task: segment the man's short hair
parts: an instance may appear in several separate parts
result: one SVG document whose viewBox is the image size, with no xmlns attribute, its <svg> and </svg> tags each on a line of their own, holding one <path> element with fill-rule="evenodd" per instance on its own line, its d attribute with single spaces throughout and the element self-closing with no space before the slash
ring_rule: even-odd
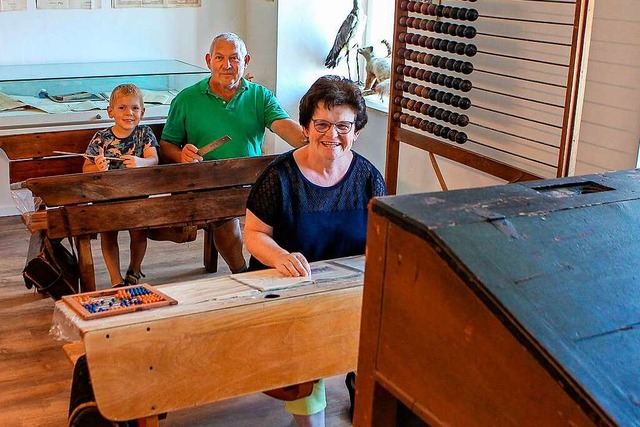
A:
<svg viewBox="0 0 640 427">
<path fill-rule="evenodd" d="M 224 40 L 228 42 L 233 43 L 237 46 L 241 54 L 242 58 L 243 58 L 248 54 L 245 42 L 240 38 L 237 34 L 229 32 L 225 32 L 215 36 L 211 43 L 209 51 L 210 55 L 212 53 L 215 43 L 219 40 Z"/>
</svg>

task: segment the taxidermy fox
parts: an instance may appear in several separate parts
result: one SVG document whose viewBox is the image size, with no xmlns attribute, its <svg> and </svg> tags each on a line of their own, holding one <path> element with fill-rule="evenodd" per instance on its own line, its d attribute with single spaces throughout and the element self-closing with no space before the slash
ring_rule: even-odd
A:
<svg viewBox="0 0 640 427">
<path fill-rule="evenodd" d="M 364 89 L 367 90 L 371 89 L 371 90 L 375 89 L 378 84 L 385 80 L 389 79 L 391 74 L 391 47 L 387 40 L 382 40 L 382 42 L 387 48 L 387 56 L 381 57 L 376 56 L 373 51 L 374 50 L 373 46 L 366 46 L 358 49 L 358 53 L 364 57 L 366 61 L 366 79 Z"/>
</svg>

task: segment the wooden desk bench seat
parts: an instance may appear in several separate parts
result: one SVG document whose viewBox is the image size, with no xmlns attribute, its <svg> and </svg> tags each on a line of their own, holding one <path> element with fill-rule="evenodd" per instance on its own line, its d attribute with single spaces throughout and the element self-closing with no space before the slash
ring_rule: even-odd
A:
<svg viewBox="0 0 640 427">
<path fill-rule="evenodd" d="M 220 220 L 244 215 L 246 201 L 251 185 L 275 156 L 258 157 L 185 164 L 162 165 L 151 167 L 82 174 L 72 174 L 27 179 L 26 186 L 46 204 L 46 233 L 51 238 L 74 237 L 77 250 L 82 291 L 95 290 L 94 268 L 89 237 L 97 233 L 122 230 L 175 226 L 197 226 L 205 229 L 204 264 L 207 271 L 215 272 L 217 268 L 217 252 L 213 243 L 212 224 Z"/>
</svg>

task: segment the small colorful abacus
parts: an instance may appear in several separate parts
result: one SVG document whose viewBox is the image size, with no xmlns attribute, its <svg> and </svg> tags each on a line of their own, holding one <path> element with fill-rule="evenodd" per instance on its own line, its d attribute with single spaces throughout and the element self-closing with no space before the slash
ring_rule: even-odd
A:
<svg viewBox="0 0 640 427">
<path fill-rule="evenodd" d="M 159 291 L 146 284 L 141 284 L 124 287 L 67 296 L 63 297 L 63 300 L 79 313 L 85 319 L 89 319 L 108 316 L 146 309 L 162 306 L 177 304 L 177 301 L 163 294 Z"/>
</svg>

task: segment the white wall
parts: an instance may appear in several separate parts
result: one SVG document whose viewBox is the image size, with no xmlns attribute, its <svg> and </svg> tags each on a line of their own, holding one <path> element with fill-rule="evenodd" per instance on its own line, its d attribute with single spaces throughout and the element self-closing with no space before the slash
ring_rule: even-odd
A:
<svg viewBox="0 0 640 427">
<path fill-rule="evenodd" d="M 576 169 L 576 174 L 631 168 L 635 167 L 640 135 L 640 91 L 637 83 L 640 79 L 640 2 L 635 0 L 596 1 L 584 107 Z M 315 0 L 304 2 L 293 0 L 280 0 L 278 15 L 278 96 L 290 113 L 297 115 L 297 103 L 301 95 L 318 76 L 332 71 L 324 68 L 323 61 L 332 44 L 337 29 L 351 8 L 351 0 Z M 425 152 L 404 144 L 401 148 L 398 183 L 398 194 L 441 190 L 428 156 Z M 354 148 L 374 162 L 379 169 L 384 170 L 387 115 L 369 111 L 370 121 Z M 494 177 L 456 163 L 440 158 L 438 162 L 449 189 L 464 188 L 500 184 L 505 183 Z M 340 69 L 339 73 L 346 75 L 346 69 Z M 278 149 L 287 149 L 285 144 Z"/>
<path fill-rule="evenodd" d="M 284 108 L 297 120 L 298 114 L 298 104 L 301 97 L 318 77 L 327 74 L 347 75 L 346 61 L 342 60 L 337 69 L 325 69 L 324 61 L 333 44 L 338 29 L 352 8 L 352 0 L 313 0 L 309 1 L 289 0 L 279 0 L 277 36 L 278 40 L 277 71 L 277 96 Z M 369 123 L 354 146 L 354 150 L 368 158 L 383 173 L 384 163 L 386 139 L 386 115 L 374 110 L 369 110 Z M 291 148 L 282 141 L 278 141 L 274 149 L 278 152 Z M 355 77 L 355 52 L 352 53 L 351 72 Z"/>
</svg>

